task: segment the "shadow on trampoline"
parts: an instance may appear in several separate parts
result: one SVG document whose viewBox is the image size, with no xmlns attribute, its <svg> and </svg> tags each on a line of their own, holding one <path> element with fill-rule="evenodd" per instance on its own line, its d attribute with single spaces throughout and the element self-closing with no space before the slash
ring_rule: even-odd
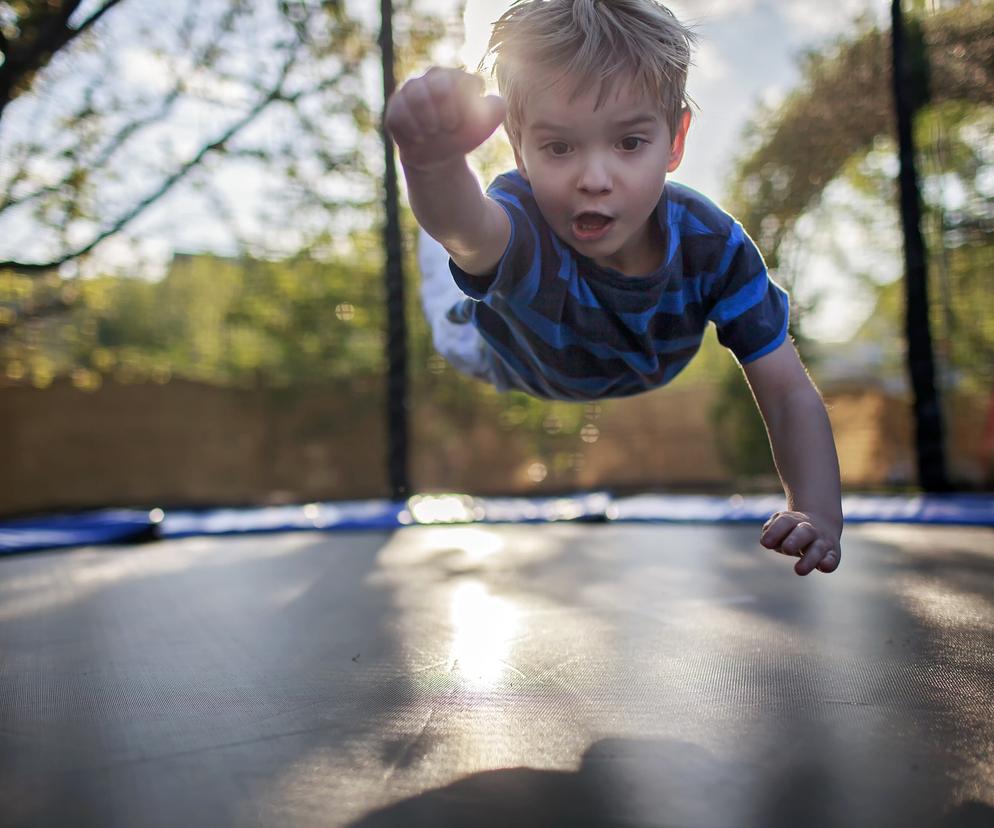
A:
<svg viewBox="0 0 994 828">
<path fill-rule="evenodd" d="M 675 741 L 604 739 L 589 747 L 577 772 L 518 767 L 480 772 L 373 812 L 350 824 L 350 828 L 387 828 L 470 824 L 482 828 L 520 828 L 642 826 L 760 825 L 769 828 L 803 825 L 812 828 L 862 824 L 878 826 L 934 825 L 938 828 L 986 828 L 994 823 L 994 809 L 979 801 L 967 801 L 927 823 L 922 798 L 912 789 L 895 801 L 877 801 L 878 813 L 832 783 L 832 770 L 815 761 L 765 783 L 763 790 L 749 788 L 756 771 L 743 763 L 722 761 L 697 744 Z"/>
</svg>

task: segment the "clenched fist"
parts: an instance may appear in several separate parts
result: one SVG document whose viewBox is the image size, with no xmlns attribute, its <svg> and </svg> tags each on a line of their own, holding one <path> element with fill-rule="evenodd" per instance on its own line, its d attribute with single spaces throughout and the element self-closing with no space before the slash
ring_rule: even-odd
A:
<svg viewBox="0 0 994 828">
<path fill-rule="evenodd" d="M 505 101 L 497 95 L 484 96 L 484 83 L 480 77 L 459 70 L 435 67 L 422 76 L 407 81 L 390 99 L 386 107 L 385 123 L 398 147 L 402 163 L 408 168 L 429 167 L 468 153 L 484 142 L 502 122 L 506 113 Z"/>
<path fill-rule="evenodd" d="M 809 512 L 791 511 L 781 511 L 774 514 L 764 525 L 760 541 L 762 545 L 786 555 L 801 558 L 794 566 L 796 574 L 804 576 L 816 569 L 825 573 L 834 572 L 838 567 L 841 559 L 840 530 L 830 522 Z"/>
</svg>

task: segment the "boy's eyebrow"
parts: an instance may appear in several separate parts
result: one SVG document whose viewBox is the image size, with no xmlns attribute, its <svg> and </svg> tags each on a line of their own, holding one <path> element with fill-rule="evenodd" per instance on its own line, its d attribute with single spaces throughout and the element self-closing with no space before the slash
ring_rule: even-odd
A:
<svg viewBox="0 0 994 828">
<path fill-rule="evenodd" d="M 563 132 L 568 131 L 568 126 L 545 121 L 538 121 L 530 125 L 532 129 L 540 131 L 557 132 Z"/>
<path fill-rule="evenodd" d="M 648 112 L 644 112 L 616 122 L 615 126 L 626 128 L 631 128 L 649 123 L 658 123 L 659 119 L 654 113 Z"/>
<path fill-rule="evenodd" d="M 654 113 L 648 112 L 643 112 L 613 123 L 612 126 L 623 129 L 628 129 L 646 124 L 651 124 L 658 123 L 660 119 Z M 568 126 L 547 121 L 537 121 L 530 125 L 531 129 L 538 131 L 544 131 L 558 133 L 570 131 Z"/>
</svg>

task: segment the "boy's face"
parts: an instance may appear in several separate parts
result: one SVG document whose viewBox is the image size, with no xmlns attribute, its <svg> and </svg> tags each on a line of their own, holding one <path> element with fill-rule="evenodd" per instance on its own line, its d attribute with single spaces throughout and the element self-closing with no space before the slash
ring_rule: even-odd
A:
<svg viewBox="0 0 994 828">
<path fill-rule="evenodd" d="M 595 110 L 598 90 L 596 86 L 570 101 L 574 83 L 568 77 L 551 85 L 541 80 L 524 104 L 515 157 L 519 171 L 530 182 L 538 205 L 554 232 L 571 247 L 600 264 L 632 276 L 649 274 L 661 264 L 663 255 L 655 211 L 667 174 L 680 164 L 690 115 L 684 115 L 676 135 L 672 137 L 660 105 L 619 78 L 607 99 Z"/>
</svg>

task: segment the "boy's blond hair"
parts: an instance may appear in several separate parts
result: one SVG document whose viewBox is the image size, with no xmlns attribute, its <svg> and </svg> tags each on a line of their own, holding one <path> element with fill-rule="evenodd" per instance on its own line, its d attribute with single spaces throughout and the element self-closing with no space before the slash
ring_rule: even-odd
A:
<svg viewBox="0 0 994 828">
<path fill-rule="evenodd" d="M 480 66 L 481 72 L 491 58 L 500 91 L 509 105 L 505 127 L 514 146 L 519 146 L 523 108 L 537 72 L 551 71 L 554 79 L 568 77 L 572 82 L 574 99 L 585 90 L 598 87 L 597 107 L 607 99 L 619 78 L 630 77 L 638 89 L 659 101 L 671 134 L 675 134 L 681 115 L 691 104 L 685 88 L 695 35 L 677 20 L 673 13 L 655 0 L 518 0 L 494 23 L 488 51 Z"/>
</svg>

